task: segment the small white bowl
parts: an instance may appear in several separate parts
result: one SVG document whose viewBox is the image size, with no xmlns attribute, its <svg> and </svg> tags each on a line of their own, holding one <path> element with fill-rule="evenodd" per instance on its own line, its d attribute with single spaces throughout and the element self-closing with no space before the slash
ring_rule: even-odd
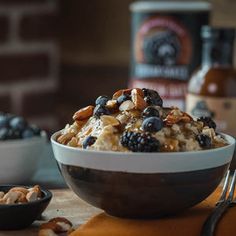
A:
<svg viewBox="0 0 236 236">
<path fill-rule="evenodd" d="M 12 140 L 0 141 L 0 184 L 23 184 L 29 181 L 35 172 L 41 155 L 45 146 L 47 138 L 46 133 L 42 131 L 40 136 L 36 136 L 31 138 L 26 139 Z"/>
</svg>

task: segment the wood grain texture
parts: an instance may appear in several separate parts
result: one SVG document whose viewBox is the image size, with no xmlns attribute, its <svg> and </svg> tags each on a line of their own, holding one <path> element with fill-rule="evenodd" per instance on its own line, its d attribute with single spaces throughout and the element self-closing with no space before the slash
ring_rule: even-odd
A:
<svg viewBox="0 0 236 236">
<path fill-rule="evenodd" d="M 52 190 L 53 197 L 51 202 L 48 207 L 43 214 L 40 220 L 34 222 L 32 226 L 26 229 L 17 231 L 0 231 L 0 236 L 24 236 L 28 235 L 33 236 L 37 236 L 39 229 L 40 224 L 52 218 L 57 217 L 65 217 L 71 221 L 75 227 L 77 227 L 82 224 L 86 222 L 92 216 L 102 211 L 89 205 L 84 202 L 77 197 L 71 190 L 67 189 L 61 190 Z"/>
</svg>

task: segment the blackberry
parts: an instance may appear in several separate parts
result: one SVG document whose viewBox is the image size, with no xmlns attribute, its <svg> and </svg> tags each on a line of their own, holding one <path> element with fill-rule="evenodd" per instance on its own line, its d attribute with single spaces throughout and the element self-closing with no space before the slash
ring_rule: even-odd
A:
<svg viewBox="0 0 236 236">
<path fill-rule="evenodd" d="M 96 118 L 100 118 L 100 116 L 105 115 L 110 115 L 110 113 L 109 109 L 104 106 L 100 105 L 97 105 L 94 110 L 93 114 Z"/>
<path fill-rule="evenodd" d="M 163 128 L 163 121 L 158 117 L 149 117 L 145 119 L 144 120 L 142 124 L 142 128 L 144 131 L 151 132 L 157 132 Z"/>
<path fill-rule="evenodd" d="M 210 148 L 212 143 L 211 140 L 212 139 L 208 136 L 204 134 L 200 134 L 196 136 L 198 137 L 196 138 L 199 143 L 200 146 L 204 148 Z"/>
<path fill-rule="evenodd" d="M 88 136 L 88 138 L 87 136 L 83 142 L 82 147 L 85 149 L 89 146 L 93 145 L 96 141 L 97 138 L 93 136 Z"/>
<path fill-rule="evenodd" d="M 119 105 L 125 101 L 132 99 L 131 98 L 129 94 L 125 93 L 124 94 L 120 96 L 117 98 L 117 102 Z"/>
<path fill-rule="evenodd" d="M 120 141 L 123 146 L 127 148 L 131 151 L 134 152 L 158 152 L 160 148 L 160 144 L 158 140 L 147 133 L 141 133 L 129 131 L 130 132 L 124 132 L 122 136 Z"/>
<path fill-rule="evenodd" d="M 198 118 L 198 121 L 202 121 L 204 124 L 204 126 L 208 126 L 209 128 L 213 128 L 215 131 L 216 127 L 216 124 L 212 119 L 211 117 L 202 117 Z"/>
<path fill-rule="evenodd" d="M 158 92 L 154 90 L 144 88 L 142 89 L 144 94 L 144 99 L 148 105 L 152 106 L 153 105 L 159 106 L 162 107 L 163 105 L 163 101 L 160 96 Z"/>
<path fill-rule="evenodd" d="M 101 95 L 103 96 L 99 96 L 96 100 L 95 103 L 96 105 L 100 105 L 105 106 L 107 102 L 109 99 L 109 97 L 105 95 Z"/>
<path fill-rule="evenodd" d="M 148 117 L 160 117 L 159 111 L 154 107 L 150 106 L 146 108 L 145 108 L 142 114 L 142 115 L 144 119 Z"/>
</svg>

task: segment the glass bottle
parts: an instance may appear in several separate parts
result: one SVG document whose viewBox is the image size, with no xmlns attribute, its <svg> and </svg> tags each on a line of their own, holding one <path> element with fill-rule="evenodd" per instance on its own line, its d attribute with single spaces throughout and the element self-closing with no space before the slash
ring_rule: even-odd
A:
<svg viewBox="0 0 236 236">
<path fill-rule="evenodd" d="M 202 29 L 201 34 L 203 42 L 202 63 L 200 67 L 192 76 L 189 81 L 186 99 L 186 111 L 196 117 L 205 116 L 210 116 L 216 121 L 218 131 L 226 133 L 236 137 L 236 71 L 233 67 L 233 54 L 235 33 L 235 29 L 229 28 L 220 28 L 205 26 Z M 231 165 L 232 167 L 236 166 L 236 156 Z"/>
</svg>

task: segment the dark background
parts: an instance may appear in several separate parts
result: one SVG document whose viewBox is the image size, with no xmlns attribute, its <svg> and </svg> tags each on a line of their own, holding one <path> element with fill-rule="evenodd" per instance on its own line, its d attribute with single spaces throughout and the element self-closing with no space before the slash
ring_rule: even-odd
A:
<svg viewBox="0 0 236 236">
<path fill-rule="evenodd" d="M 106 94 L 110 95 L 117 89 L 126 87 L 129 76 L 130 42 L 130 18 L 129 5 L 132 0 L 93 0 L 89 1 L 75 0 L 0 0 L 0 111 L 11 112 L 24 116 L 29 120 L 50 131 L 58 129 L 71 120 L 72 113 L 83 106 L 92 103 L 99 94 Z M 236 0 L 214 0 L 211 23 L 215 25 L 236 27 Z"/>
</svg>

